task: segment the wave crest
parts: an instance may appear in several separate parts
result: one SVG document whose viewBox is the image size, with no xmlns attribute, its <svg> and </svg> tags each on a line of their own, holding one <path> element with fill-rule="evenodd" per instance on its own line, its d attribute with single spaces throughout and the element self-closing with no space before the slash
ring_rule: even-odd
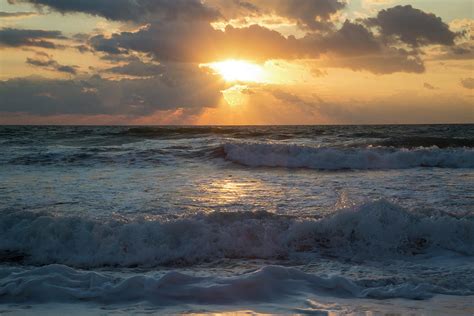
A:
<svg viewBox="0 0 474 316">
<path fill-rule="evenodd" d="M 380 200 L 341 210 L 321 219 L 301 218 L 280 216 L 265 212 L 214 213 L 197 215 L 173 220 L 135 220 L 126 222 L 114 220 L 105 221 L 75 217 L 65 217 L 21 211 L 6 213 L 0 218 L 0 255 L 4 262 L 9 258 L 35 264 L 45 264 L 58 263 L 81 267 L 114 266 L 139 266 L 146 267 L 164 265 L 176 266 L 193 264 L 227 258 L 246 259 L 286 259 L 297 258 L 302 254 L 310 256 L 330 255 L 345 258 L 403 257 L 439 250 L 447 250 L 466 255 L 474 255 L 474 218 L 466 216 L 459 218 L 441 214 L 429 217 L 421 214 L 410 212 L 390 202 Z"/>
<path fill-rule="evenodd" d="M 436 294 L 471 295 L 473 291 L 465 290 L 451 290 L 427 283 L 419 283 L 403 282 L 396 284 L 389 280 L 379 280 L 378 284 L 370 286 L 341 276 L 319 276 L 307 273 L 297 269 L 278 266 L 266 266 L 256 271 L 233 277 L 198 277 L 176 272 L 169 272 L 160 276 L 150 276 L 142 275 L 117 277 L 102 273 L 78 271 L 63 265 L 51 265 L 25 271 L 13 268 L 0 269 L 1 274 L 8 275 L 0 280 L 0 302 L 52 302 L 88 301 L 104 303 L 117 303 L 147 301 L 160 306 L 175 305 L 186 303 L 213 304 L 231 304 L 247 302 L 271 302 L 286 297 L 299 297 L 302 293 L 333 296 L 345 298 L 350 297 L 384 299 L 393 298 L 424 299 L 429 298 Z"/>
<path fill-rule="evenodd" d="M 251 167 L 269 167 L 302 168 L 329 170 L 358 169 L 404 169 L 420 167 L 463 168 L 474 168 L 474 148 L 459 148 L 441 149 L 436 147 L 411 149 L 382 147 L 354 148 L 328 148 L 324 147 L 318 148 L 298 145 L 258 143 L 226 143 L 224 147 L 225 156 L 227 160 Z"/>
</svg>

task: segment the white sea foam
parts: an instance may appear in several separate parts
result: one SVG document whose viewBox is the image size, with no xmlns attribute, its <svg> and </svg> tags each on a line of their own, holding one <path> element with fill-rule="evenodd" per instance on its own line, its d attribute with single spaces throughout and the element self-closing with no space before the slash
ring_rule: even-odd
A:
<svg viewBox="0 0 474 316">
<path fill-rule="evenodd" d="M 188 303 L 209 304 L 232 304 L 248 302 L 271 302 L 286 297 L 305 295 L 327 295 L 344 298 L 352 297 L 385 299 L 392 298 L 425 299 L 437 294 L 471 295 L 471 291 L 450 290 L 426 283 L 403 282 L 395 285 L 390 279 L 373 286 L 365 286 L 343 276 L 320 276 L 303 272 L 298 269 L 278 266 L 266 266 L 253 272 L 231 277 L 201 277 L 175 272 L 152 276 L 140 274 L 132 276 L 120 276 L 103 273 L 79 271 L 63 265 L 49 265 L 43 267 L 26 270 L 15 268 L 1 268 L 0 274 L 6 275 L 0 279 L 0 303 L 13 302 L 58 302 L 85 301 L 104 303 L 123 303 L 137 301 L 145 301 L 162 306 Z"/>
<path fill-rule="evenodd" d="M 447 250 L 469 256 L 474 255 L 474 217 L 458 218 L 442 214 L 427 216 L 411 212 L 384 200 L 380 200 L 341 210 L 321 219 L 300 218 L 276 215 L 264 212 L 245 212 L 231 213 L 219 212 L 204 214 L 173 220 L 136 220 L 125 222 L 113 220 L 104 221 L 77 217 L 56 216 L 22 211 L 4 213 L 0 219 L 0 249 L 5 257 L 23 258 L 26 263 L 41 264 L 58 263 L 81 267 L 112 266 L 146 266 L 190 264 L 225 258 L 253 258 L 270 259 L 291 258 L 302 253 L 309 255 L 329 254 L 333 256 L 366 258 L 407 256 L 441 250 Z"/>
<path fill-rule="evenodd" d="M 331 170 L 350 169 L 403 169 L 419 167 L 464 168 L 474 168 L 474 148 L 449 148 L 441 149 L 436 147 L 408 149 L 402 148 L 380 147 L 356 148 L 320 148 L 289 144 L 265 143 L 228 143 L 223 146 L 227 160 L 252 167 L 270 167 L 305 168 Z"/>
</svg>

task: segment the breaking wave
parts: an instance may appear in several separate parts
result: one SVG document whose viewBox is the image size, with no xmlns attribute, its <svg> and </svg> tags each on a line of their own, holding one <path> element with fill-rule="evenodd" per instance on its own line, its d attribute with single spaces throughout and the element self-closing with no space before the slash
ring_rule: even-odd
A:
<svg viewBox="0 0 474 316">
<path fill-rule="evenodd" d="M 116 277 L 103 273 L 78 271 L 63 265 L 50 265 L 25 271 L 14 268 L 0 269 L 0 273 L 7 276 L 0 280 L 0 302 L 52 302 L 88 301 L 103 303 L 120 303 L 145 301 L 162 306 L 190 303 L 209 304 L 231 304 L 247 302 L 269 302 L 290 296 L 298 297 L 303 293 L 347 297 L 386 299 L 391 298 L 425 299 L 437 294 L 470 295 L 473 291 L 465 290 L 450 290 L 443 287 L 424 283 L 403 282 L 395 285 L 389 280 L 379 280 L 377 284 L 368 285 L 363 282 L 355 282 L 348 278 L 337 276 L 321 276 L 305 273 L 297 269 L 278 266 L 266 266 L 256 271 L 233 277 L 199 277 L 176 272 L 169 272 L 163 275 L 151 276 L 144 275 Z"/>
<path fill-rule="evenodd" d="M 251 167 L 269 167 L 304 168 L 330 170 L 355 169 L 404 169 L 420 167 L 459 168 L 474 168 L 474 148 L 451 148 L 441 149 L 437 147 L 421 147 L 412 149 L 402 148 L 380 147 L 354 148 L 342 147 L 338 148 L 318 147 L 320 148 L 289 144 L 251 143 L 228 143 L 224 145 L 225 158 L 230 161 Z"/>
<path fill-rule="evenodd" d="M 104 220 L 19 211 L 4 212 L 0 220 L 0 254 L 2 261 L 18 261 L 31 264 L 49 264 L 56 263 L 79 267 L 120 266 L 125 267 L 182 266 L 227 258 L 238 259 L 291 259 L 303 254 L 311 256 L 326 255 L 348 258 L 356 256 L 360 258 L 395 257 L 404 257 L 444 250 L 470 256 L 474 255 L 474 217 L 464 216 L 459 218 L 444 214 L 428 216 L 406 210 L 388 201 L 380 200 L 337 211 L 331 215 L 319 219 L 281 216 L 265 212 L 216 212 L 169 220 Z"/>
</svg>

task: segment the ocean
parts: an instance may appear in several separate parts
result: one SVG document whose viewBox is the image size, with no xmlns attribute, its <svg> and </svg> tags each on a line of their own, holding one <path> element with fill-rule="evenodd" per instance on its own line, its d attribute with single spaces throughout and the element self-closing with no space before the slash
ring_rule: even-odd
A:
<svg viewBox="0 0 474 316">
<path fill-rule="evenodd" d="M 474 315 L 474 125 L 401 125 L 397 126 L 234 126 L 228 127 L 0 126 L 0 312 L 28 315 L 55 314 L 118 314 L 243 313 L 338 315 L 370 315 L 395 313 L 417 315 Z"/>
</svg>

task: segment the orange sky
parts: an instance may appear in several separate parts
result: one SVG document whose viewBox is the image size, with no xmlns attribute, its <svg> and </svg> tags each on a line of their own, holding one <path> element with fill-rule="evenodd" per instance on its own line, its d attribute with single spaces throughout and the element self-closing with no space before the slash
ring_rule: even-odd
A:
<svg viewBox="0 0 474 316">
<path fill-rule="evenodd" d="M 341 0 L 258 0 L 240 1 L 214 0 L 182 0 L 170 3 L 162 0 L 145 0 L 114 2 L 99 0 L 93 5 L 82 7 L 81 3 L 58 0 L 0 0 L 0 124 L 373 124 L 406 123 L 474 123 L 473 5 L 470 0 L 454 0 L 449 7 L 443 2 L 432 0 L 394 1 L 355 0 L 349 2 Z"/>
</svg>

